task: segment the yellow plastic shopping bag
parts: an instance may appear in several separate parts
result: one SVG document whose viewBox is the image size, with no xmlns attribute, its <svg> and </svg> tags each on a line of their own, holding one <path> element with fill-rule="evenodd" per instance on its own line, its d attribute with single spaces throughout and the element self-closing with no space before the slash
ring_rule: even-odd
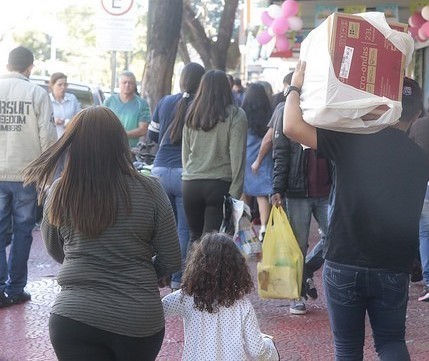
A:
<svg viewBox="0 0 429 361">
<path fill-rule="evenodd" d="M 258 284 L 258 293 L 261 298 L 281 298 L 295 299 L 300 297 L 301 291 L 303 272 L 303 256 L 283 208 L 273 206 L 271 212 L 266 231 L 262 248 L 262 260 L 257 264 Z"/>
</svg>

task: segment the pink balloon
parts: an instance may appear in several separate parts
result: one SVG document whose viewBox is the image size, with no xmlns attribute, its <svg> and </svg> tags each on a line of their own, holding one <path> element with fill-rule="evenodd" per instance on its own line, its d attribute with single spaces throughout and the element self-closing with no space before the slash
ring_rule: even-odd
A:
<svg viewBox="0 0 429 361">
<path fill-rule="evenodd" d="M 256 37 L 257 41 L 262 45 L 267 44 L 272 38 L 271 34 L 270 36 L 267 30 L 260 32 Z"/>
<path fill-rule="evenodd" d="M 287 18 L 287 17 L 294 16 L 298 13 L 299 7 L 297 1 L 293 0 L 287 0 L 283 2 L 281 6 L 283 14 L 283 16 Z"/>
<path fill-rule="evenodd" d="M 423 42 L 427 40 L 427 37 L 425 31 L 421 28 L 420 28 L 417 33 L 417 39 L 421 42 Z"/>
<path fill-rule="evenodd" d="M 289 40 L 284 36 L 277 36 L 276 38 L 276 42 L 275 46 L 278 52 L 284 52 L 289 50 L 290 48 Z"/>
<path fill-rule="evenodd" d="M 425 22 L 420 28 L 421 32 L 426 35 L 426 38 L 429 38 L 429 22 Z"/>
<path fill-rule="evenodd" d="M 408 22 L 411 27 L 419 28 L 427 21 L 422 17 L 421 13 L 422 12 L 416 11 L 409 17 Z"/>
<path fill-rule="evenodd" d="M 418 35 L 418 32 L 419 28 L 413 27 L 409 27 L 408 30 L 411 35 L 414 39 L 417 39 Z"/>
<path fill-rule="evenodd" d="M 289 28 L 288 19 L 283 17 L 275 19 L 274 18 L 273 24 L 272 22 L 271 28 L 274 34 L 277 35 L 281 35 L 285 33 Z"/>
<path fill-rule="evenodd" d="M 298 31 L 302 29 L 303 27 L 303 20 L 299 17 L 296 16 L 292 16 L 287 19 L 288 21 L 289 27 L 291 30 Z"/>
<path fill-rule="evenodd" d="M 262 24 L 266 25 L 267 27 L 271 26 L 272 23 L 274 19 L 269 16 L 268 11 L 266 11 L 266 10 L 262 12 L 261 17 Z"/>
</svg>

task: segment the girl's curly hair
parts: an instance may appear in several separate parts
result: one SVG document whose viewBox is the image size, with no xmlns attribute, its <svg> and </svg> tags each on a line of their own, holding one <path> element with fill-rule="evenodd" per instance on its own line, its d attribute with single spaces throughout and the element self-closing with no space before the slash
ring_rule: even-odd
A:
<svg viewBox="0 0 429 361">
<path fill-rule="evenodd" d="M 196 309 L 213 313 L 217 312 L 220 306 L 231 307 L 236 300 L 240 299 L 246 294 L 250 293 L 254 286 L 246 261 L 230 236 L 224 233 L 214 232 L 205 235 L 200 242 L 196 243 L 187 261 L 187 265 L 183 275 L 181 288 L 183 292 L 193 297 Z"/>
</svg>

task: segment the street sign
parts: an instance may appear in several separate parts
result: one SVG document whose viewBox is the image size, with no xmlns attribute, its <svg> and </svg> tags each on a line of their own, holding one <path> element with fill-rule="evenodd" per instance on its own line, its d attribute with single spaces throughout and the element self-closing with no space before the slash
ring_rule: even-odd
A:
<svg viewBox="0 0 429 361">
<path fill-rule="evenodd" d="M 136 19 L 135 2 L 134 0 L 99 0 L 97 8 L 97 25 L 96 30 L 97 47 L 103 50 L 110 51 L 131 51 L 133 48 Z"/>
</svg>

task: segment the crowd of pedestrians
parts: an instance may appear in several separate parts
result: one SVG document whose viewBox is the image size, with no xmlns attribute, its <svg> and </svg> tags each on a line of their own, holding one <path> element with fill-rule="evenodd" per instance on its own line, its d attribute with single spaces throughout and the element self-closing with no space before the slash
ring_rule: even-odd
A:
<svg viewBox="0 0 429 361">
<path fill-rule="evenodd" d="M 0 157 L 0 309 L 32 299 L 26 289 L 28 259 L 36 217 L 37 199 L 43 205 L 42 236 L 48 253 L 62 265 L 57 277 L 61 290 L 52 307 L 49 324 L 51 342 L 59 360 L 155 360 L 164 339 L 165 317 L 182 316 L 185 327 L 184 360 L 280 360 L 273 338 L 261 332 L 253 306 L 247 296 L 254 287 L 245 258 L 228 234 L 218 233 L 224 216 L 224 196 L 241 199 L 253 209 L 253 223 L 259 227 L 259 240 L 263 243 L 271 207 L 284 207 L 304 259 L 301 297 L 290 301 L 290 314 L 301 315 L 307 313 L 306 300 L 319 298 L 312 275 L 323 266 L 323 282 L 337 360 L 363 360 L 366 313 L 370 319 L 376 350 L 381 360 L 410 360 L 405 341 L 405 323 L 411 267 L 416 258 L 421 262 L 424 288 L 419 301 L 429 301 L 429 141 L 429 119 L 423 116 L 422 90 L 415 80 L 404 78 L 402 115 L 397 124 L 367 136 L 316 128 L 303 121 L 299 95 L 305 79 L 305 62 L 298 62 L 296 69 L 284 77 L 284 90 L 273 95 L 270 83 L 260 81 L 243 87 L 240 80 L 220 70 L 208 70 L 196 63 L 188 63 L 180 73 L 180 92 L 160 98 L 152 115 L 147 102 L 138 94 L 135 74 L 126 70 L 118 77 L 120 93 L 107 98 L 102 106 L 81 109 L 76 97 L 67 92 L 67 75 L 52 73 L 48 93 L 28 80 L 35 56 L 22 45 L 9 53 L 8 73 L 0 78 L 0 149 L 5 156 Z M 134 167 L 130 149 L 145 137 L 159 145 L 150 176 L 141 175 Z M 308 239 L 312 218 L 318 223 L 320 239 L 310 252 Z M 159 287 L 169 287 L 172 292 L 160 300 Z M 11 245 L 6 258 L 6 234 L 11 230 Z"/>
</svg>

